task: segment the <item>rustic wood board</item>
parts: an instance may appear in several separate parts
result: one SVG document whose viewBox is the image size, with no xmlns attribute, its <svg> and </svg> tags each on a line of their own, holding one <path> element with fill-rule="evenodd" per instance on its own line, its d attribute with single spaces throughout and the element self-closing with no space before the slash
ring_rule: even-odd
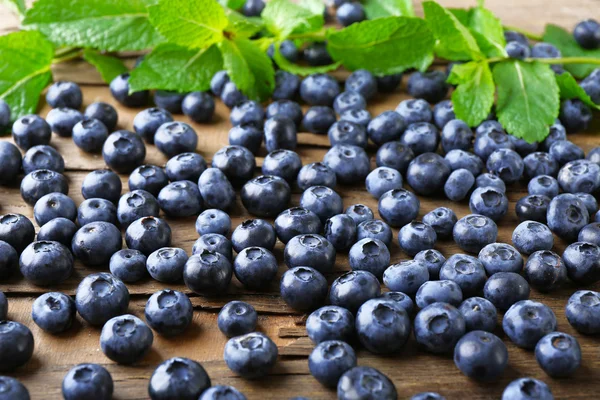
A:
<svg viewBox="0 0 600 400">
<path fill-rule="evenodd" d="M 167 285 L 149 280 L 128 286 L 133 298 L 128 311 L 142 317 L 145 303 L 150 294 L 165 287 L 181 290 L 190 295 L 195 308 L 194 323 L 181 337 L 166 339 L 156 335 L 152 352 L 137 365 L 130 367 L 115 365 L 99 351 L 99 329 L 89 326 L 79 318 L 72 329 L 61 335 L 50 335 L 40 330 L 31 319 L 31 305 L 36 296 L 51 290 L 73 294 L 82 276 L 104 269 L 93 269 L 77 263 L 74 276 L 57 287 L 36 287 L 18 276 L 0 284 L 0 289 L 9 295 L 9 318 L 24 323 L 32 329 L 37 342 L 33 359 L 14 374 L 28 387 L 33 399 L 60 399 L 60 386 L 64 375 L 71 366 L 84 362 L 95 362 L 107 366 L 115 381 L 115 399 L 147 399 L 147 380 L 160 361 L 175 356 L 185 356 L 200 361 L 207 369 L 214 384 L 232 384 L 245 393 L 249 399 L 282 399 L 300 395 L 315 399 L 335 399 L 335 392 L 321 387 L 309 374 L 306 359 L 313 347 L 305 335 L 304 316 L 288 308 L 278 294 L 278 279 L 267 289 L 259 293 L 246 290 L 234 279 L 228 293 L 212 298 L 194 295 L 183 284 Z M 377 367 L 393 379 L 402 400 L 420 391 L 438 391 L 450 399 L 494 399 L 499 397 L 505 385 L 516 377 L 531 376 L 545 380 L 552 388 L 557 399 L 595 399 L 600 385 L 600 365 L 599 338 L 578 335 L 565 320 L 564 305 L 576 286 L 568 286 L 555 293 L 543 295 L 532 290 L 532 298 L 550 305 L 558 317 L 558 330 L 573 334 L 579 339 L 583 353 L 583 365 L 574 378 L 558 380 L 547 377 L 539 367 L 532 352 L 522 350 L 511 344 L 499 328 L 496 333 L 505 340 L 509 349 L 509 367 L 500 381 L 492 384 L 478 384 L 465 378 L 454 366 L 451 357 L 430 355 L 419 350 L 412 336 L 401 353 L 388 357 L 375 356 L 363 350 L 359 351 L 359 364 Z M 216 328 L 216 314 L 222 305 L 233 299 L 248 301 L 259 310 L 259 329 L 267 334 L 277 343 L 281 357 L 269 378 L 258 381 L 245 381 L 229 371 L 221 357 L 226 338 Z M 520 0 L 488 0 L 487 5 L 508 24 L 540 32 L 547 21 L 571 28 L 578 20 L 597 14 L 598 0 L 572 0 L 567 4 L 560 0 L 532 0 L 525 4 Z M 105 167 L 101 156 L 81 153 L 70 140 L 53 135 L 52 144 L 64 155 L 71 194 L 78 205 L 82 200 L 80 185 L 88 171 Z M 85 105 L 95 101 L 103 101 L 117 105 L 97 75 L 87 64 L 75 62 L 55 68 L 55 78 L 74 80 L 82 84 Z M 207 125 L 192 124 L 200 136 L 197 151 L 209 161 L 216 150 L 227 144 L 229 126 L 227 108 L 218 102 L 215 121 Z M 304 164 L 322 160 L 329 142 L 325 136 L 302 133 L 299 137 L 299 152 Z M 173 230 L 173 244 L 189 252 L 197 237 L 193 218 L 168 220 Z M 0 213 L 17 212 L 32 218 L 32 208 L 23 203 L 17 187 L 0 187 Z M 512 230 L 517 223 L 513 205 L 527 191 L 523 185 L 515 185 L 509 190 L 510 212 L 499 224 L 499 241 L 510 243 Z M 376 211 L 378 203 L 365 192 L 363 185 L 338 188 L 346 206 L 361 202 Z M 421 198 L 421 216 L 439 206 L 452 207 L 460 218 L 469 213 L 467 202 L 453 203 L 441 198 Z M 368 107 L 374 115 L 394 107 L 406 97 L 404 87 L 396 93 L 378 99 Z M 587 151 L 600 144 L 600 124 L 597 120 L 589 133 L 574 135 L 570 138 Z M 119 108 L 119 128 L 131 129 L 133 118 L 140 109 Z M 0 33 L 15 29 L 18 24 L 14 18 L 0 5 Z M 335 271 L 327 276 L 330 282 L 348 268 L 346 254 L 338 254 Z M 167 159 L 152 146 L 148 146 L 147 163 L 163 166 Z M 232 213 L 234 227 L 249 216 L 239 201 Z M 437 248 L 447 256 L 461 252 L 452 241 L 438 243 Z M 475 3 L 469 0 L 448 0 L 440 2 L 446 6 L 465 7 Z M 394 241 L 392 248 L 392 262 L 408 258 Z M 274 255 L 281 261 L 283 246 L 279 241 Z M 298 204 L 300 191 L 295 187 L 291 204 Z M 561 253 L 566 244 L 557 239 L 555 251 Z M 265 155 L 264 150 L 256 159 L 259 167 Z M 121 176 L 125 193 L 127 186 L 127 176 Z M 40 113 L 45 116 L 49 108 L 43 105 Z M 278 277 L 287 269 L 281 264 Z M 596 284 L 586 288 L 598 290 L 600 285 Z M 176 116 L 180 120 L 189 122 L 184 116 Z M 369 154 L 374 155 L 374 148 L 369 148 Z"/>
</svg>

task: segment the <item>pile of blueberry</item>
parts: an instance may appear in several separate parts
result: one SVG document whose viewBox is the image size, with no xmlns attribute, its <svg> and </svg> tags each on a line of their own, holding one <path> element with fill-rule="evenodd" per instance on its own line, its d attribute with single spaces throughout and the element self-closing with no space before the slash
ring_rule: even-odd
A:
<svg viewBox="0 0 600 400">
<path fill-rule="evenodd" d="M 308 360 L 310 372 L 324 386 L 337 387 L 338 399 L 397 399 L 396 387 L 384 374 L 374 368 L 358 366 L 353 344 L 376 354 L 389 354 L 402 349 L 411 333 L 425 352 L 453 355 L 457 369 L 476 381 L 499 379 L 508 363 L 507 347 L 494 333 L 499 311 L 503 312 L 502 331 L 519 347 L 534 350 L 539 365 L 551 377 L 571 376 L 581 364 L 581 349 L 575 337 L 558 331 L 554 312 L 541 302 L 529 300 L 530 287 L 549 293 L 568 281 L 588 285 L 600 280 L 600 215 L 595 195 L 600 191 L 600 147 L 586 154 L 566 136 L 588 126 L 592 112 L 578 100 L 563 101 L 561 114 L 543 143 L 529 143 L 507 134 L 492 115 L 474 130 L 455 118 L 444 71 L 412 72 L 406 87 L 413 99 L 402 101 L 397 108 L 372 117 L 365 107 L 378 93 L 395 91 L 402 75 L 376 77 L 363 69 L 351 73 L 342 88 L 336 79 L 323 73 L 303 78 L 278 70 L 273 101 L 266 107 L 245 97 L 223 70 L 212 78 L 211 93 L 154 92 L 155 107 L 143 110 L 134 118 L 133 131 L 115 130 L 119 113 L 107 103 L 91 103 L 82 114 L 82 92 L 74 82 L 56 82 L 47 92 L 46 101 L 52 108 L 45 119 L 35 115 L 23 116 L 11 125 L 14 144 L 0 140 L 0 183 L 8 186 L 20 180 L 21 197 L 32 209 L 39 232 L 24 214 L 0 215 L 0 277 L 5 279 L 18 271 L 35 286 L 52 287 L 71 277 L 75 261 L 110 270 L 87 275 L 79 284 L 74 299 L 60 292 L 47 292 L 33 302 L 32 319 L 43 330 L 54 335 L 69 329 L 77 313 L 89 324 L 101 328 L 100 349 L 111 361 L 130 365 L 142 359 L 152 346 L 154 333 L 167 336 L 182 334 L 192 321 L 193 307 L 188 295 L 172 289 L 159 290 L 146 302 L 145 321 L 127 313 L 130 300 L 126 284 L 150 278 L 166 284 L 182 282 L 197 295 L 217 295 L 227 291 L 233 276 L 247 289 L 262 290 L 277 277 L 278 261 L 272 252 L 277 240 L 285 244 L 284 261 L 288 268 L 280 280 L 280 296 L 292 309 L 308 313 L 306 332 L 316 346 Z M 250 304 L 235 300 L 222 307 L 217 326 L 229 339 L 223 353 L 228 368 L 246 379 L 266 376 L 277 361 L 278 350 L 272 339 L 257 331 L 257 312 Z M 203 366 L 189 359 L 176 357 L 159 364 L 149 382 L 151 399 L 245 399 L 244 395 L 230 386 L 213 386 Z M 68 194 L 69 185 L 62 156 L 49 144 L 53 133 L 71 138 L 83 152 L 101 153 L 108 168 L 87 174 L 80 189 L 85 200 L 78 207 Z M 28 327 L 7 319 L 7 298 L 0 292 L 0 372 L 10 372 L 30 361 L 35 341 Z M 230 108 L 229 145 L 215 152 L 210 168 L 196 150 L 199 138 L 193 127 L 172 117 L 180 112 L 199 124 L 212 120 L 216 96 Z M 111 399 L 113 390 L 112 376 L 101 366 L 82 363 L 69 371 L 62 382 L 64 399 Z M 587 335 L 600 334 L 600 293 L 582 289 L 573 293 L 566 306 L 567 321 L 579 332 Z M 507 186 L 526 180 L 529 194 L 517 202 L 515 211 L 521 222 L 514 230 L 511 244 L 497 242 L 497 222 L 508 213 Z M 327 135 L 332 146 L 321 162 L 304 165 L 295 151 L 300 130 Z M 171 218 L 197 217 L 195 227 L 200 236 L 190 254 L 171 245 L 172 230 L 161 214 Z M 503 400 L 553 399 L 549 386 L 537 379 L 523 378 L 510 383 L 504 391 Z M 368 193 L 378 200 L 378 220 L 370 208 L 359 203 L 345 208 L 335 186 L 364 182 Z M 467 200 L 472 213 L 460 219 L 446 206 L 429 211 L 419 222 L 419 197 L 443 194 L 454 202 Z M 127 73 L 110 83 L 111 94 L 126 107 L 143 107 L 149 102 L 150 92 L 130 93 Z M 29 399 L 26 389 L 15 378 L 0 376 L 0 399 Z M 246 210 L 254 217 L 233 228 L 228 212 L 236 202 L 236 189 Z M 329 286 L 325 275 L 333 271 L 338 251 L 349 253 L 349 269 Z M 147 145 L 154 144 L 168 159 L 164 167 L 144 164 Z M 580 84 L 596 100 L 600 94 L 600 68 Z M 434 248 L 438 240 L 453 240 L 466 254 L 443 255 Z M 303 52 L 308 64 L 319 65 L 327 55 L 325 48 L 311 46 Z M 338 20 L 356 18 L 360 3 L 339 2 Z M 398 228 L 399 248 L 413 259 L 391 261 L 392 228 Z M 524 36 L 507 31 L 508 47 L 530 48 Z M 0 100 L 0 130 L 10 129 L 10 109 Z M 530 51 L 556 58 L 555 49 L 540 42 Z M 553 252 L 555 235 L 569 243 L 562 256 Z M 257 177 L 255 156 L 264 147 L 268 153 Z M 123 194 L 118 174 L 129 174 L 129 191 Z M 294 186 L 302 190 L 299 205 L 289 204 Z M 444 399 L 437 393 L 420 393 L 412 399 Z M 247 1 L 245 12 L 251 15 L 262 2 Z M 286 57 L 298 56 L 297 49 L 283 45 L 282 52 Z M 376 168 L 372 170 L 368 150 L 376 147 Z M 296 99 L 309 106 L 305 113 Z M 405 180 L 413 191 L 402 188 Z"/>
</svg>

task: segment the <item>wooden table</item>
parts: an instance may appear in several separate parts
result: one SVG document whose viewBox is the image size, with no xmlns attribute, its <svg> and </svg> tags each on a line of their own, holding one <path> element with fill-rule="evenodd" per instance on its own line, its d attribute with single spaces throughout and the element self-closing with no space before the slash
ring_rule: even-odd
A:
<svg viewBox="0 0 600 400">
<path fill-rule="evenodd" d="M 305 334 L 304 316 L 288 308 L 278 294 L 278 279 L 267 290 L 259 293 L 246 290 L 234 278 L 228 293 L 216 298 L 209 298 L 193 294 L 182 284 L 166 285 L 150 280 L 128 286 L 131 296 L 129 311 L 142 318 L 146 300 L 155 291 L 168 287 L 189 293 L 195 308 L 193 325 L 182 335 L 171 340 L 156 335 L 151 353 L 135 366 L 119 366 L 107 359 L 99 349 L 99 329 L 91 327 L 78 317 L 75 326 L 62 335 L 50 335 L 40 330 L 31 320 L 31 305 L 36 296 L 51 290 L 58 290 L 73 295 L 79 281 L 86 275 L 106 268 L 92 269 L 77 262 L 74 275 L 61 285 L 49 288 L 36 287 L 18 276 L 0 284 L 0 289 L 9 295 L 9 318 L 29 326 L 35 337 L 35 350 L 32 360 L 14 374 L 28 387 L 33 399 L 59 399 L 62 379 L 70 367 L 79 363 L 90 362 L 103 364 L 115 379 L 115 399 L 146 399 L 148 379 L 156 366 L 165 359 L 176 356 L 188 357 L 200 361 L 210 374 L 213 384 L 228 384 L 237 387 L 250 399 L 283 399 L 295 396 L 304 396 L 314 399 L 335 399 L 335 392 L 322 387 L 309 375 L 307 357 L 313 347 Z M 557 399 L 590 399 L 600 397 L 600 359 L 599 338 L 578 335 L 566 321 L 564 309 L 567 299 L 577 288 L 572 285 L 545 296 L 533 290 L 530 298 L 542 301 L 552 307 L 558 318 L 558 330 L 576 335 L 583 350 L 583 366 L 572 379 L 552 380 L 539 368 L 532 353 L 513 346 L 499 327 L 495 333 L 504 339 L 510 354 L 508 367 L 499 383 L 479 384 L 464 377 L 454 365 L 451 357 L 431 355 L 419 350 L 412 337 L 400 353 L 387 357 L 375 356 L 363 350 L 358 351 L 359 364 L 377 367 L 394 381 L 402 400 L 420 391 L 436 391 L 451 399 L 498 399 L 507 383 L 519 377 L 530 376 L 544 380 L 551 386 Z M 270 377 L 257 381 L 247 381 L 239 378 L 226 367 L 222 355 L 226 338 L 217 330 L 216 317 L 221 306 L 234 299 L 248 301 L 259 311 L 259 329 L 271 337 L 279 347 L 280 358 Z M 489 0 L 488 5 L 505 23 L 540 32 L 547 21 L 570 29 L 578 20 L 598 15 L 598 0 L 530 0 L 525 4 L 520 0 Z M 84 154 L 68 139 L 54 135 L 51 142 L 65 158 L 70 194 L 78 204 L 83 200 L 79 190 L 82 180 L 89 171 L 105 167 L 102 156 Z M 117 105 L 95 71 L 86 64 L 77 62 L 55 68 L 55 79 L 75 80 L 82 84 L 85 105 L 95 101 L 103 101 Z M 218 102 L 214 123 L 207 125 L 192 124 L 199 134 L 198 151 L 209 161 L 216 150 L 227 144 L 228 110 Z M 325 136 L 302 133 L 299 137 L 299 152 L 304 164 L 322 160 L 329 142 Z M 168 219 L 173 231 L 173 244 L 189 252 L 198 235 L 194 229 L 194 218 Z M 17 186 L 0 188 L 0 213 L 19 212 L 32 219 L 32 209 L 21 200 Z M 510 243 L 512 230 L 517 224 L 514 208 L 515 202 L 526 193 L 525 187 L 516 185 L 509 190 L 510 212 L 499 224 L 500 231 L 498 241 Z M 363 184 L 352 187 L 338 187 L 346 206 L 362 202 L 377 211 L 377 203 L 364 189 Z M 451 207 L 461 217 L 469 213 L 467 202 L 452 203 L 442 198 L 422 198 L 420 216 L 441 205 Z M 406 97 L 403 90 L 376 100 L 368 108 L 374 115 L 394 107 Z M 570 138 L 587 151 L 600 144 L 600 137 L 591 132 L 600 132 L 600 124 L 596 123 L 589 133 L 574 135 Z M 119 106 L 119 128 L 132 129 L 132 121 L 139 109 L 129 109 Z M 327 276 L 330 282 L 349 268 L 346 254 L 338 254 L 335 271 Z M 10 31 L 16 26 L 16 22 L 0 5 L 0 31 Z M 167 159 L 151 145 L 145 162 L 163 166 Z M 234 227 L 249 216 L 238 200 L 232 215 Z M 461 252 L 452 241 L 438 243 L 437 248 L 447 256 Z M 475 4 L 470 0 L 447 0 L 442 2 L 446 6 L 465 7 Z M 392 262 L 407 258 L 394 240 L 392 248 Z M 283 245 L 278 243 L 274 254 L 281 262 Z M 295 188 L 291 204 L 298 204 L 300 192 Z M 558 240 L 555 250 L 560 254 L 566 245 Z M 264 150 L 257 159 L 259 167 L 265 155 Z M 40 113 L 45 116 L 49 109 L 45 104 Z M 122 176 L 124 191 L 127 187 L 127 176 Z M 281 264 L 278 277 L 287 269 Z M 586 288 L 598 290 L 600 286 L 596 284 Z M 176 116 L 180 120 L 191 122 L 182 116 Z M 375 147 L 368 150 L 374 156 Z"/>
</svg>

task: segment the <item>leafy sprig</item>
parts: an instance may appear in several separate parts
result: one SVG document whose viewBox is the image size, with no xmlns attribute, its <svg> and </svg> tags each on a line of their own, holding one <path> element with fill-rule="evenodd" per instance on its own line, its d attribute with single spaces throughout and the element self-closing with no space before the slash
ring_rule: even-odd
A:
<svg viewBox="0 0 600 400">
<path fill-rule="evenodd" d="M 225 68 L 235 84 L 250 98 L 264 100 L 269 98 L 275 86 L 274 62 L 279 68 L 302 76 L 334 70 L 341 66 L 350 70 L 365 69 L 377 75 L 400 73 L 412 69 L 426 71 L 435 57 L 463 63 L 454 65 L 447 80 L 456 86 L 452 98 L 455 114 L 473 127 L 481 123 L 494 107 L 499 120 L 510 134 L 530 141 L 542 141 L 558 114 L 561 99 L 579 99 L 589 106 L 600 109 L 581 88 L 575 79 L 585 77 L 600 64 L 600 50 L 587 50 L 580 48 L 569 33 L 555 25 L 548 25 L 543 37 L 528 33 L 529 38 L 549 42 L 561 50 L 564 58 L 514 60 L 508 58 L 505 48 L 504 29 L 499 19 L 479 1 L 471 9 L 448 9 L 431 0 L 423 3 L 424 19 L 416 18 L 411 0 L 364 0 L 363 4 L 369 20 L 339 30 L 325 27 L 323 0 L 306 0 L 296 3 L 285 0 L 270 0 L 259 18 L 248 18 L 236 11 L 243 5 L 244 0 L 37 0 L 28 11 L 23 0 L 0 0 L 8 4 L 22 17 L 23 31 L 0 37 L 0 96 L 10 104 L 14 118 L 35 111 L 40 93 L 50 81 L 52 64 L 79 57 L 93 64 L 107 83 L 127 69 L 121 61 L 107 53 L 117 51 L 150 50 L 141 63 L 131 71 L 130 86 L 132 91 L 155 89 L 178 91 L 207 90 L 215 72 Z M 301 47 L 311 42 L 325 42 L 333 61 L 331 65 L 312 67 L 290 62 L 278 50 L 284 40 L 292 40 Z M 550 68 L 550 64 L 564 64 L 567 72 L 557 76 Z M 265 54 L 272 45 L 273 61 Z"/>
</svg>

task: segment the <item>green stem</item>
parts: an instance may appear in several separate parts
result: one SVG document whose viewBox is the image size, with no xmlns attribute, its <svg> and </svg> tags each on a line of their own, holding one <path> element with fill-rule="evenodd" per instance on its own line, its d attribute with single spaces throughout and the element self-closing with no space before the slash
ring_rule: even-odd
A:
<svg viewBox="0 0 600 400">
<path fill-rule="evenodd" d="M 600 65 L 600 58 L 586 57 L 564 57 L 560 58 L 529 58 L 525 61 L 534 61 L 546 64 L 595 64 Z"/>
<path fill-rule="evenodd" d="M 55 57 L 60 57 L 65 55 L 78 49 L 74 47 L 63 47 L 65 48 L 60 48 L 56 50 L 55 55 Z"/>
<path fill-rule="evenodd" d="M 76 51 L 69 53 L 66 54 L 61 57 L 57 57 L 53 59 L 52 64 L 56 64 L 68 61 L 82 57 L 83 51 L 81 50 L 76 49 Z"/>
<path fill-rule="evenodd" d="M 292 35 L 289 36 L 288 39 L 293 40 L 299 39 L 300 40 L 304 40 L 323 41 L 326 39 L 325 31 L 319 31 L 321 32 L 316 32 L 300 34 Z"/>
<path fill-rule="evenodd" d="M 520 33 L 524 35 L 528 38 L 532 40 L 539 41 L 543 41 L 543 36 L 538 34 L 534 33 L 528 31 L 517 27 L 511 26 L 506 26 L 506 25 L 503 27 L 505 31 L 506 30 L 514 31 Z"/>
</svg>

